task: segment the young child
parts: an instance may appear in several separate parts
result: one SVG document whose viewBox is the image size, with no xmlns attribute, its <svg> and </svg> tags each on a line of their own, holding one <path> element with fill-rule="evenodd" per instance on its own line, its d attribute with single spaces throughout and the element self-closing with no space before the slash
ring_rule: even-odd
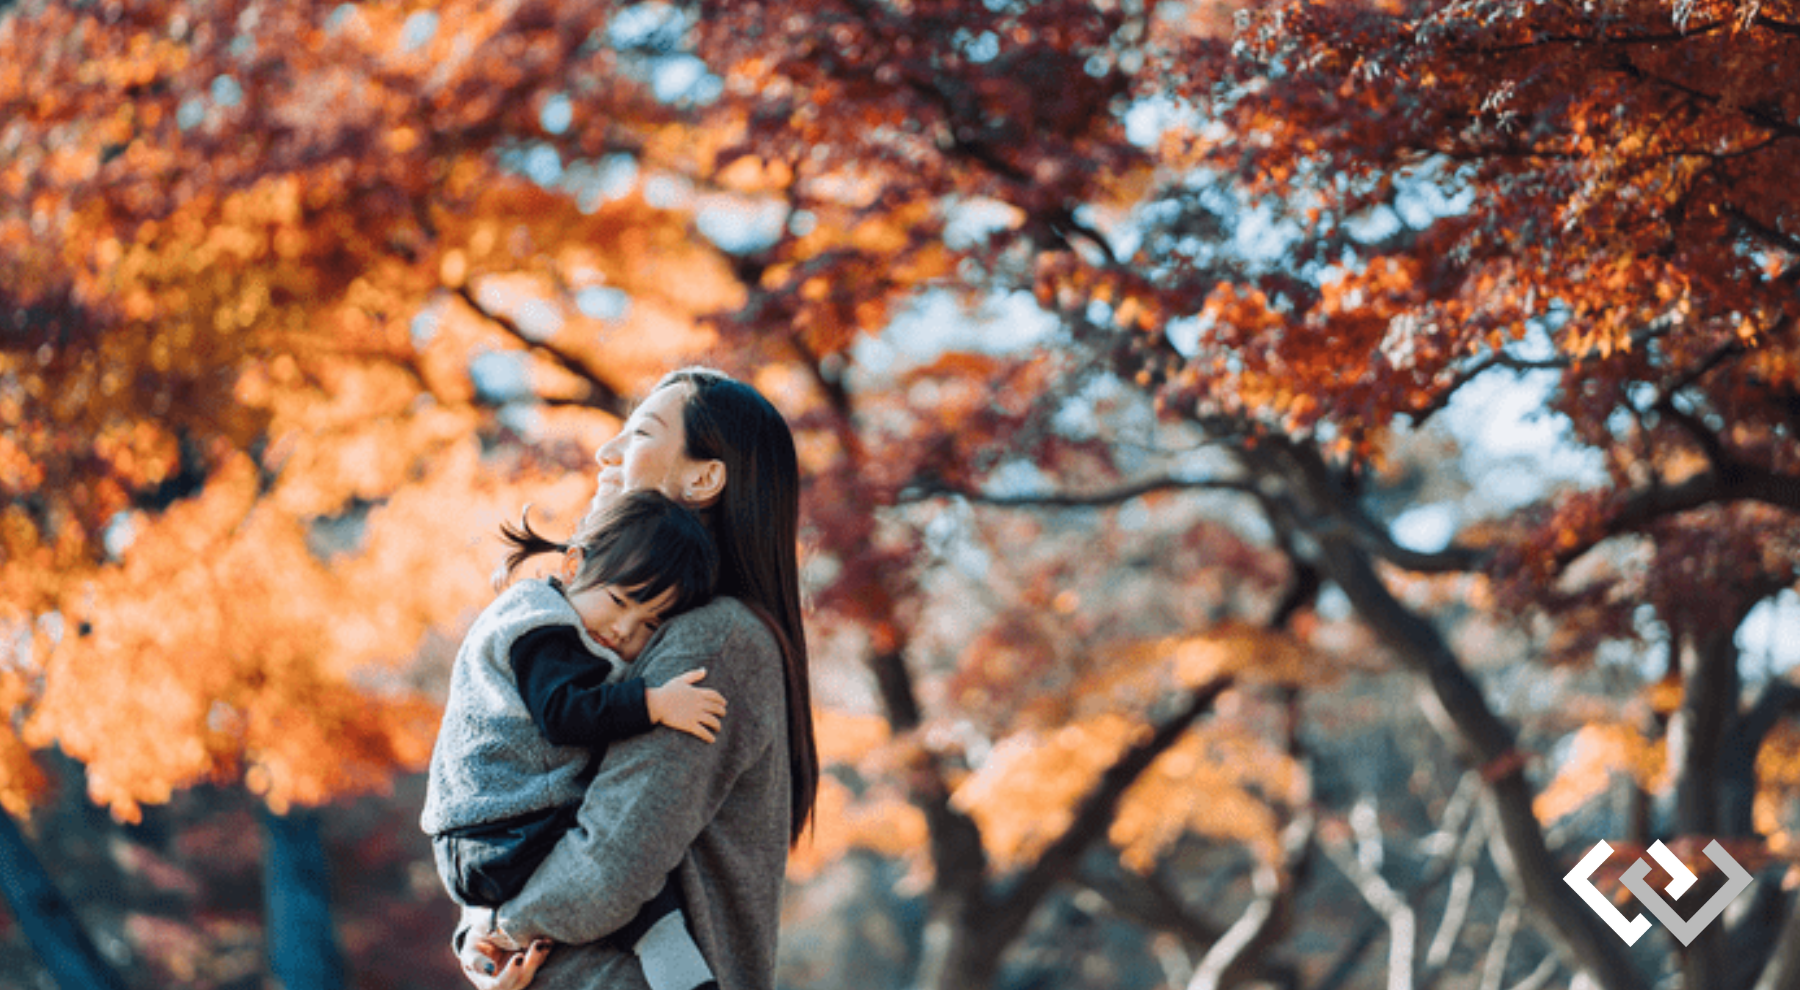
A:
<svg viewBox="0 0 1800 990">
<path fill-rule="evenodd" d="M 567 545 L 546 540 L 524 522 L 501 529 L 511 547 L 506 574 L 539 553 L 562 553 L 560 578 L 517 580 L 477 617 L 455 659 L 445 715 L 432 756 L 421 826 L 431 835 L 440 873 L 455 898 L 466 905 L 496 908 L 515 895 L 572 824 L 587 785 L 610 743 L 665 725 L 712 743 L 726 708 L 724 696 L 698 685 L 703 669 L 656 687 L 621 675 L 663 621 L 710 598 L 720 562 L 709 532 L 695 515 L 657 491 L 630 493 L 610 510 L 590 517 Z M 688 931 L 678 885 L 671 881 L 612 941 L 639 956 L 652 990 L 717 990 L 713 974 Z"/>
</svg>

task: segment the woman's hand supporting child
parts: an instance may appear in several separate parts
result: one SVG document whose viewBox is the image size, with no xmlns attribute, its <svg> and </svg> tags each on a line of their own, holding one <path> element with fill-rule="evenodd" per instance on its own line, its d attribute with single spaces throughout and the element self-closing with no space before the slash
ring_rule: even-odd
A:
<svg viewBox="0 0 1800 990">
<path fill-rule="evenodd" d="M 711 689 L 697 686 L 707 673 L 704 668 L 687 672 L 658 687 L 646 688 L 646 705 L 652 722 L 686 732 L 708 743 L 713 742 L 726 711 L 726 702 L 723 695 Z"/>
<path fill-rule="evenodd" d="M 481 938 L 471 934 L 458 955 L 464 974 L 478 990 L 522 990 L 529 985 L 550 953 L 553 944 L 547 939 L 534 940 L 528 947 L 519 948 L 497 930 Z"/>
</svg>

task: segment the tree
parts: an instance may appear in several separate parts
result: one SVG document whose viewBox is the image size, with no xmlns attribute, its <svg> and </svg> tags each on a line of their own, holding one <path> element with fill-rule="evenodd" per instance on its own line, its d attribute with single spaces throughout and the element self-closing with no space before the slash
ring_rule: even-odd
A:
<svg viewBox="0 0 1800 990">
<path fill-rule="evenodd" d="M 717 259 L 684 243 L 686 220 L 643 199 L 543 189 L 505 152 L 558 139 L 564 151 L 598 157 L 615 149 L 651 163 L 666 111 L 635 85 L 595 81 L 611 54 L 587 49 L 606 11 L 530 7 L 500 17 L 455 7 L 419 12 L 310 6 L 22 3 L 0 12 L 0 114 L 8 121 L 0 163 L 0 393 L 3 412 L 0 622 L 6 626 L 5 808 L 19 816 L 42 787 L 30 750 L 53 744 L 84 762 L 91 796 L 124 819 L 198 781 L 239 781 L 268 801 L 272 867 L 285 863 L 288 811 L 387 786 L 392 774 L 424 764 L 437 710 L 405 665 L 425 630 L 451 628 L 485 598 L 493 549 L 476 538 L 532 500 L 544 518 L 568 522 L 586 498 L 587 432 L 674 349 L 693 342 L 688 314 L 728 304 L 731 288 Z M 571 422 L 553 409 L 531 424 L 498 415 L 524 384 L 556 406 L 595 412 Z M 579 126 L 546 125 L 546 103 L 582 99 Z M 594 342 L 616 332 L 625 337 L 600 364 Z M 523 305 L 542 286 L 554 287 L 554 307 Z M 630 313 L 609 311 L 609 293 L 630 296 Z"/>
<path fill-rule="evenodd" d="M 481 531 L 530 494 L 560 519 L 575 511 L 586 483 L 551 484 L 549 473 L 572 468 L 604 416 L 560 417 L 536 427 L 517 399 L 608 414 L 678 351 L 706 340 L 686 328 L 695 313 L 732 309 L 763 273 L 694 239 L 688 210 L 652 205 L 674 179 L 731 201 L 792 188 L 793 169 L 731 152 L 748 134 L 727 100 L 692 121 L 646 94 L 643 75 L 686 43 L 673 8 L 644 7 L 653 22 L 630 27 L 613 9 L 531 5 L 500 16 L 461 9 L 224 6 L 198 11 L 155 3 L 84 8 L 36 2 L 7 16 L 8 208 L 0 232 L 9 313 L 7 614 L 31 682 L 13 698 L 22 776 L 32 747 L 54 744 L 85 762 L 91 795 L 125 818 L 199 780 L 241 780 L 279 812 L 382 786 L 390 773 L 421 761 L 433 713 L 395 665 L 427 629 L 451 627 L 483 593 L 476 547 L 443 553 L 442 533 Z M 828 302 L 757 343 L 822 387 L 822 432 L 846 439 L 848 460 L 818 465 L 828 477 L 872 469 L 830 369 L 880 308 L 831 314 L 832 288 L 812 281 L 797 298 Z M 1003 946 L 1106 823 L 1126 788 L 1204 709 L 1218 688 L 1201 685 L 1174 719 L 1100 776 L 1086 813 L 1042 857 L 1032 885 L 1009 898 Z M 852 567 L 836 602 L 893 579 L 888 598 L 846 610 L 877 635 L 876 670 L 895 705 L 906 703 L 905 640 L 894 613 L 912 594 L 903 578 L 870 578 L 908 553 L 868 554 L 869 521 L 818 519 L 816 527 Z M 841 268 L 863 250 L 905 248 L 934 224 L 931 201 L 916 196 L 859 219 L 851 203 L 812 202 L 811 243 Z M 880 454 L 898 465 L 940 465 L 946 419 Z M 888 285 L 895 298 L 944 269 L 948 251 L 924 245 Z M 1059 147 L 1080 145 L 1084 120 L 1054 110 L 1024 129 Z M 971 824 L 939 783 L 917 795 L 952 833 Z M 1017 67 L 1040 84 L 1073 67 L 1070 51 L 1046 50 Z M 977 867 L 943 885 L 979 909 L 990 877 Z M 970 943 L 953 952 L 950 981 L 992 966 Z M 1070 46 L 1104 36 L 1107 21 L 1083 16 Z M 623 163 L 648 179 L 622 196 L 612 186 Z M 1129 739 L 1129 724 L 1092 726 L 1107 747 Z M 530 383 L 508 381 L 522 354 Z M 96 684 L 146 686 L 96 695 Z"/>
<path fill-rule="evenodd" d="M 1609 987 L 1637 985 L 1637 966 L 1557 880 L 1573 855 L 1548 839 L 1524 742 L 1404 574 L 1436 575 L 1547 628 L 1539 658 L 1579 665 L 1603 644 L 1668 640 L 1676 661 L 1644 736 L 1676 766 L 1666 836 L 1772 836 L 1754 796 L 1788 780 L 1749 757 L 1777 751 L 1791 691 L 1780 678 L 1740 712 L 1729 631 L 1761 599 L 1793 583 L 1794 203 L 1778 165 L 1792 149 L 1792 12 L 1784 5 L 1627 5 L 1603 12 L 1495 6 L 822 3 L 397 8 L 389 5 L 178 8 L 150 1 L 89 7 L 21 3 L 0 17 L 0 190 L 4 524 L 5 617 L 20 670 L 8 675 L 10 811 L 29 798 L 29 748 L 54 742 L 88 763 L 94 796 L 123 814 L 199 779 L 241 779 L 280 808 L 367 789 L 422 758 L 431 715 L 400 662 L 427 628 L 448 628 L 485 593 L 481 547 L 444 548 L 444 533 L 482 533 L 528 498 L 566 520 L 586 495 L 581 450 L 671 356 L 705 347 L 773 394 L 801 429 L 819 627 L 867 663 L 882 747 L 843 757 L 824 804 L 846 835 L 870 808 L 893 841 L 918 836 L 932 866 L 929 978 L 946 987 L 987 983 L 1027 922 L 1094 850 L 1149 856 L 1206 827 L 1169 795 L 1222 783 L 1189 748 L 1257 738 L 1272 769 L 1304 764 L 1297 731 L 1243 732 L 1227 718 L 1193 729 L 1217 682 L 1279 656 L 1274 685 L 1246 692 L 1284 714 L 1328 654 L 1312 602 L 1334 587 L 1419 686 L 1466 767 L 1480 772 L 1496 867 L 1570 967 Z M 1521 368 L 1559 375 L 1551 406 L 1607 468 L 1590 489 L 1483 521 L 1442 552 L 1402 547 L 1386 530 L 1407 500 L 1383 465 L 1472 383 Z M 1257 826 L 1227 837 L 1259 851 L 1259 896 L 1239 927 L 1185 924 L 1206 952 L 1195 978 L 1224 979 L 1280 937 L 1316 840 L 1282 787 L 1240 780 Z M 1055 323 L 1037 352 L 958 353 L 887 379 L 864 348 L 896 317 L 943 294 L 972 305 L 998 298 Z M 1069 507 L 1144 506 L 1169 515 L 1170 589 L 1256 588 L 1172 624 L 1085 589 L 1132 538 L 1106 518 L 1058 522 Z M 1001 548 L 1041 539 L 1047 555 L 1017 561 L 1015 599 L 975 611 L 958 650 L 936 645 L 925 607 L 954 576 L 927 537 L 933 524 Z M 1145 459 L 1130 438 L 1059 425 L 1108 381 L 1126 383 L 1214 459 Z M 1715 944 L 1744 932 L 1711 933 L 1683 956 L 1690 985 L 1748 986 L 1750 961 L 1777 987 L 1794 961 Z M 1047 785 L 1036 830 L 992 814 L 1008 767 Z M 1009 764 L 1061 720 L 1086 771 Z M 1359 877 L 1391 924 L 1395 978 L 1413 977 L 1401 896 Z M 1195 507 L 1196 492 L 1228 493 L 1263 522 L 1234 533 Z M 83 694 L 137 670 L 161 695 Z M 1096 684 L 1127 692 L 1122 712 L 1081 706 Z M 1007 489 L 1022 470 L 1046 489 Z"/>
<path fill-rule="evenodd" d="M 1278 4 L 1243 9 L 1240 31 L 1215 7 L 884 5 L 820 4 L 784 20 L 755 3 L 708 10 L 699 30 L 749 135 L 744 151 L 782 163 L 790 203 L 817 225 L 758 254 L 748 326 L 794 325 L 827 347 L 948 267 L 939 249 L 952 204 L 998 200 L 999 230 L 955 261 L 958 278 L 992 292 L 1031 289 L 1081 346 L 1106 353 L 1169 412 L 1240 448 L 1241 484 L 1269 492 L 1278 529 L 1312 545 L 1306 561 L 1343 592 L 1425 687 L 1444 733 L 1484 776 L 1508 878 L 1571 965 L 1607 987 L 1640 982 L 1617 941 L 1556 882 L 1563 871 L 1536 815 L 1515 728 L 1496 714 L 1443 634 L 1397 596 L 1381 567 L 1487 574 L 1504 609 L 1529 609 L 1556 624 L 1556 655 L 1581 660 L 1603 641 L 1641 641 L 1630 618 L 1645 604 L 1666 630 L 1681 700 L 1667 738 L 1675 779 L 1668 835 L 1750 836 L 1754 758 L 1794 693 L 1780 678 L 1741 708 L 1732 632 L 1755 604 L 1794 582 L 1795 455 L 1796 203 L 1785 163 L 1793 154 L 1795 13 L 1789 4 L 1630 4 L 1601 11 L 1557 6 Z M 1424 423 L 1484 373 L 1535 368 L 1560 374 L 1550 406 L 1606 464 L 1603 481 L 1484 527 L 1480 543 L 1424 554 L 1399 547 L 1359 504 L 1396 430 Z M 1720 929 L 1681 955 L 1690 986 L 1748 986 L 1765 960 L 1723 946 L 1774 942 Z M 1220 250 L 1214 237 L 1249 209 L 1285 238 L 1280 263 Z M 884 238 L 855 238 L 903 203 L 919 219 Z M 1160 134 L 1129 142 L 1132 111 L 1163 117 Z M 983 474 L 958 460 L 954 490 L 976 492 Z M 1791 960 L 1769 958 L 1764 986 L 1788 982 Z M 1609 566 L 1628 547 L 1648 560 Z M 1080 66 L 1092 85 L 1062 85 Z"/>
</svg>

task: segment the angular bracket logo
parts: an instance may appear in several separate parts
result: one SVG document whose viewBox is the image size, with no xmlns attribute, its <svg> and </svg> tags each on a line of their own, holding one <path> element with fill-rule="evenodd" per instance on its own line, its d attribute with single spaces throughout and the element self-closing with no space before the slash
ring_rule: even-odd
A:
<svg viewBox="0 0 1800 990">
<path fill-rule="evenodd" d="M 1621 880 L 1625 888 L 1686 947 L 1752 883 L 1752 877 L 1714 839 L 1702 851 L 1725 875 L 1727 882 L 1690 918 L 1685 919 L 1644 880 L 1650 868 L 1641 858 L 1628 867 Z M 1642 915 L 1628 919 L 1593 886 L 1590 877 L 1612 853 L 1612 846 L 1600 840 L 1563 879 L 1628 945 L 1634 944 L 1650 926 L 1650 921 Z M 1647 851 L 1673 879 L 1665 889 L 1671 898 L 1679 899 L 1696 881 L 1695 876 L 1659 839 Z"/>
</svg>

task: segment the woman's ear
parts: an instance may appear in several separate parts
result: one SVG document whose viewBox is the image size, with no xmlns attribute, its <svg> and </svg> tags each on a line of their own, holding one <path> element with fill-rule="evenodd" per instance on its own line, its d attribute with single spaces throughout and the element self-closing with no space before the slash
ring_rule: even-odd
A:
<svg viewBox="0 0 1800 990">
<path fill-rule="evenodd" d="M 688 469 L 682 486 L 681 501 L 691 508 L 706 508 L 716 503 L 721 496 L 727 480 L 727 470 L 722 460 L 711 459 L 694 462 Z"/>
<path fill-rule="evenodd" d="M 579 575 L 584 553 L 579 547 L 569 547 L 563 555 L 559 571 L 559 576 L 565 588 L 574 586 Z"/>
</svg>

